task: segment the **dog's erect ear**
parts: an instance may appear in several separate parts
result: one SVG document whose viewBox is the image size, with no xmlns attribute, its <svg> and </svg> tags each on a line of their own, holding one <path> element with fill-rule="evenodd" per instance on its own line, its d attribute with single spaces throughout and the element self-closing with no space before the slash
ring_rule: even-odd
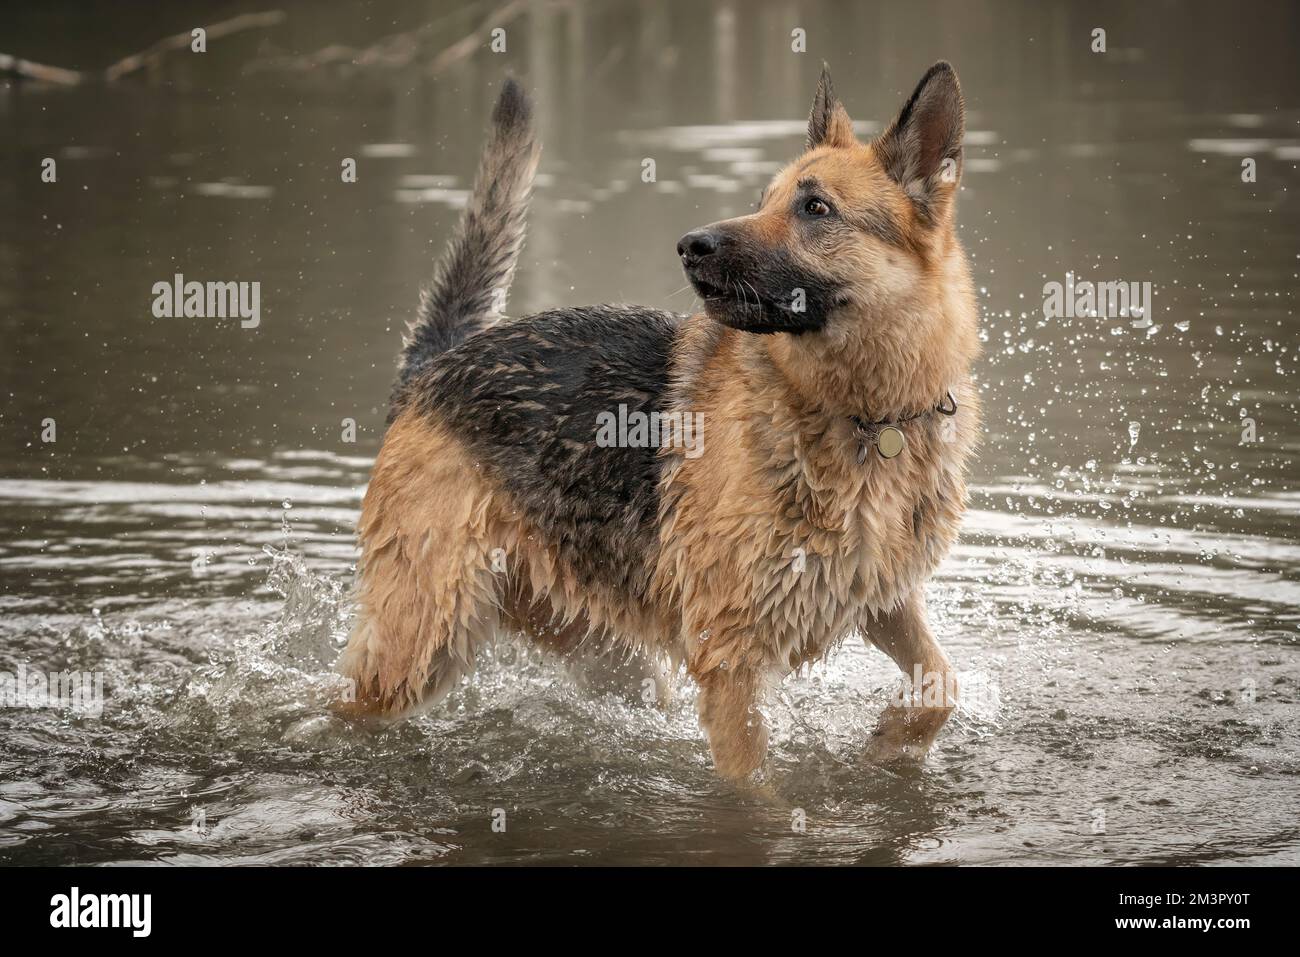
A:
<svg viewBox="0 0 1300 957">
<path fill-rule="evenodd" d="M 889 175 L 900 184 L 917 205 L 923 216 L 937 218 L 949 205 L 959 183 L 962 167 L 962 145 L 964 134 L 964 103 L 956 74 L 950 64 L 941 60 L 928 70 L 912 95 L 888 129 L 875 141 L 874 148 Z"/>
<path fill-rule="evenodd" d="M 824 63 L 810 113 L 808 124 L 807 149 L 823 146 L 844 147 L 856 142 L 849 116 L 834 94 L 828 66 Z"/>
</svg>

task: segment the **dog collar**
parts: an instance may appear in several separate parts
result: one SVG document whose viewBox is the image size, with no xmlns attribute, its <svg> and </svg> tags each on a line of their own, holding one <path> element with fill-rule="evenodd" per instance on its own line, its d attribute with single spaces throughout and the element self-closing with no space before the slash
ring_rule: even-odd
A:
<svg viewBox="0 0 1300 957">
<path fill-rule="evenodd" d="M 918 419 L 936 412 L 949 417 L 956 414 L 958 406 L 952 391 L 948 389 L 945 398 L 934 407 L 899 419 L 872 421 L 856 416 L 849 416 L 860 444 L 856 459 L 859 466 L 865 461 L 869 448 L 874 445 L 879 455 L 887 459 L 892 459 L 901 453 L 906 444 L 905 435 L 900 426 L 904 423 Z"/>
</svg>

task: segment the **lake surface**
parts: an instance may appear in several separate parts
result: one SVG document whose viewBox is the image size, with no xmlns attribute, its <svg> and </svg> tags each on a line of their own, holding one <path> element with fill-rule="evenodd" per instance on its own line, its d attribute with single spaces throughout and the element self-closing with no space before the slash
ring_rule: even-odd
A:
<svg viewBox="0 0 1300 957">
<path fill-rule="evenodd" d="M 209 40 L 207 54 L 177 53 L 114 84 L 0 86 L 0 673 L 82 671 L 103 675 L 103 714 L 0 707 L 0 864 L 243 863 L 485 864 L 1300 863 L 1300 569 L 1296 293 L 1300 259 L 1300 8 L 1282 3 L 1219 10 L 1209 4 L 641 3 L 611 1 L 509 7 L 506 53 L 438 56 L 493 16 L 494 4 L 383 3 L 292 6 L 281 24 Z M 327 716 L 332 662 L 347 631 L 356 521 L 403 329 L 468 189 L 488 110 L 507 68 L 536 96 L 545 154 L 510 312 L 608 300 L 693 309 L 673 248 L 687 228 L 750 210 L 769 175 L 797 153 L 821 59 L 864 136 L 889 120 L 927 66 L 942 56 L 957 65 L 968 103 L 967 165 L 958 218 L 982 298 L 986 429 L 962 541 L 929 587 L 934 628 L 965 677 L 966 700 L 922 768 L 875 769 L 860 757 L 864 741 L 897 681 L 892 664 L 854 638 L 827 664 L 786 682 L 773 702 L 768 794 L 742 794 L 715 780 L 688 686 L 662 711 L 504 642 L 485 656 L 478 676 L 425 718 L 366 734 Z M 94 71 L 200 22 L 204 5 L 180 2 L 157 12 L 85 12 L 57 3 L 8 14 L 0 51 L 71 69 Z M 179 272 L 188 279 L 261 282 L 260 320 L 154 318 L 152 286 Z M 1044 317 L 1044 284 L 1077 280 L 1152 283 L 1149 319 Z M 1107 29 L 1107 52 L 1091 52 L 1093 28 Z M 790 52 L 793 29 L 806 30 L 807 53 Z M 357 183 L 340 182 L 347 157 L 357 160 Z M 55 159 L 57 183 L 41 182 L 43 159 Z M 332 44 L 366 51 L 335 61 Z"/>
</svg>

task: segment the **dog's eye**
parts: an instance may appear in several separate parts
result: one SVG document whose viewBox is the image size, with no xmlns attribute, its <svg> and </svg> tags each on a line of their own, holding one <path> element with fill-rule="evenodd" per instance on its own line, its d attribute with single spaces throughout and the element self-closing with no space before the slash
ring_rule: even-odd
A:
<svg viewBox="0 0 1300 957">
<path fill-rule="evenodd" d="M 813 198 L 807 201 L 804 206 L 804 212 L 811 216 L 824 216 L 829 214 L 831 210 L 828 204 L 821 199 Z"/>
</svg>

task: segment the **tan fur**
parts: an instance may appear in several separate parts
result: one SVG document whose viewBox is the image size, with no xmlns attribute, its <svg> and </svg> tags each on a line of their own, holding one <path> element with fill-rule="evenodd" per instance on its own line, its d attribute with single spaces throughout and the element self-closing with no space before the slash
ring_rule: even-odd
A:
<svg viewBox="0 0 1300 957">
<path fill-rule="evenodd" d="M 716 673 L 730 670 L 732 683 L 759 689 L 825 653 L 850 631 L 911 637 L 893 640 L 901 669 L 952 670 L 925 626 L 920 589 L 956 537 L 965 501 L 964 465 L 978 432 L 978 398 L 967 372 L 979 349 L 969 270 L 950 221 L 933 235 L 917 223 L 906 197 L 881 169 L 870 146 L 842 141 L 835 146 L 817 148 L 777 176 L 760 213 L 737 220 L 768 244 L 790 242 L 789 198 L 800 178 L 814 174 L 843 204 L 882 205 L 908 226 L 907 254 L 857 230 L 826 251 L 791 247 L 795 255 L 816 255 L 852 284 L 854 321 L 843 315 L 821 336 L 752 336 L 697 318 L 683 351 L 695 356 L 690 380 L 707 384 L 676 395 L 677 406 L 705 414 L 706 454 L 694 460 L 675 453 L 665 478 L 658 583 L 665 602 L 682 608 L 684 654 L 703 691 L 702 712 L 737 741 L 736 727 L 758 721 L 753 698 L 712 692 Z M 908 413 L 929 408 L 951 387 L 960 410 L 944 432 L 944 420 L 934 415 L 906 426 L 906 453 L 888 461 L 872 453 L 859 465 L 849 414 Z M 924 752 L 948 710 L 921 715 L 896 709 L 882 718 L 877 752 Z M 752 749 L 714 744 L 720 767 Z M 790 507 L 773 509 L 777 488 L 795 488 Z M 725 720 L 717 713 L 728 707 L 744 712 Z"/>
<path fill-rule="evenodd" d="M 446 430 L 409 411 L 399 416 L 387 432 L 364 499 L 358 532 L 363 551 L 357 581 L 358 619 L 339 668 L 357 682 L 355 701 L 346 710 L 397 717 L 434 704 L 473 667 L 478 646 L 502 633 L 525 633 L 543 647 L 568 655 L 579 649 L 605 651 L 616 638 L 632 652 L 644 643 L 664 649 L 669 628 L 653 611 L 628 602 L 627 597 L 580 589 L 510 500 Z"/>
<path fill-rule="evenodd" d="M 857 143 L 839 106 L 826 141 L 778 175 L 760 212 L 735 222 L 764 244 L 783 244 L 847 286 L 849 299 L 823 334 L 761 336 L 726 328 L 702 313 L 688 321 L 675 346 L 674 409 L 703 415 L 706 443 L 698 459 L 665 447 L 657 566 L 647 604 L 598 589 L 582 590 L 494 479 L 443 426 L 407 411 L 394 422 L 383 444 L 365 500 L 359 532 L 364 553 L 358 580 L 360 618 L 341 667 L 358 681 L 358 710 L 400 714 L 435 700 L 473 665 L 475 647 L 499 631 L 520 630 L 566 654 L 588 642 L 617 642 L 654 651 L 684 665 L 700 687 L 700 714 L 720 774 L 740 779 L 759 766 L 767 743 L 759 707 L 766 690 L 803 664 L 820 658 L 857 630 L 911 674 L 914 665 L 949 676 L 952 667 L 925 624 L 923 585 L 956 538 L 966 497 L 964 467 L 978 434 L 978 398 L 968 372 L 979 347 L 971 277 L 952 223 L 953 194 L 940 195 L 930 223 L 921 223 L 902 188 L 887 176 L 871 145 Z M 813 174 L 852 216 L 884 211 L 905 231 L 900 247 L 861 229 L 844 229 L 814 248 L 797 246 L 787 201 L 800 178 Z M 924 753 L 953 707 L 949 699 L 937 707 L 886 710 L 872 746 L 877 757 Z M 900 418 L 933 409 L 951 388 L 960 408 L 952 422 L 932 412 L 905 424 L 906 450 L 894 460 L 871 453 L 859 464 L 852 416 Z M 495 549 L 504 550 L 506 571 L 492 568 Z"/>
</svg>

